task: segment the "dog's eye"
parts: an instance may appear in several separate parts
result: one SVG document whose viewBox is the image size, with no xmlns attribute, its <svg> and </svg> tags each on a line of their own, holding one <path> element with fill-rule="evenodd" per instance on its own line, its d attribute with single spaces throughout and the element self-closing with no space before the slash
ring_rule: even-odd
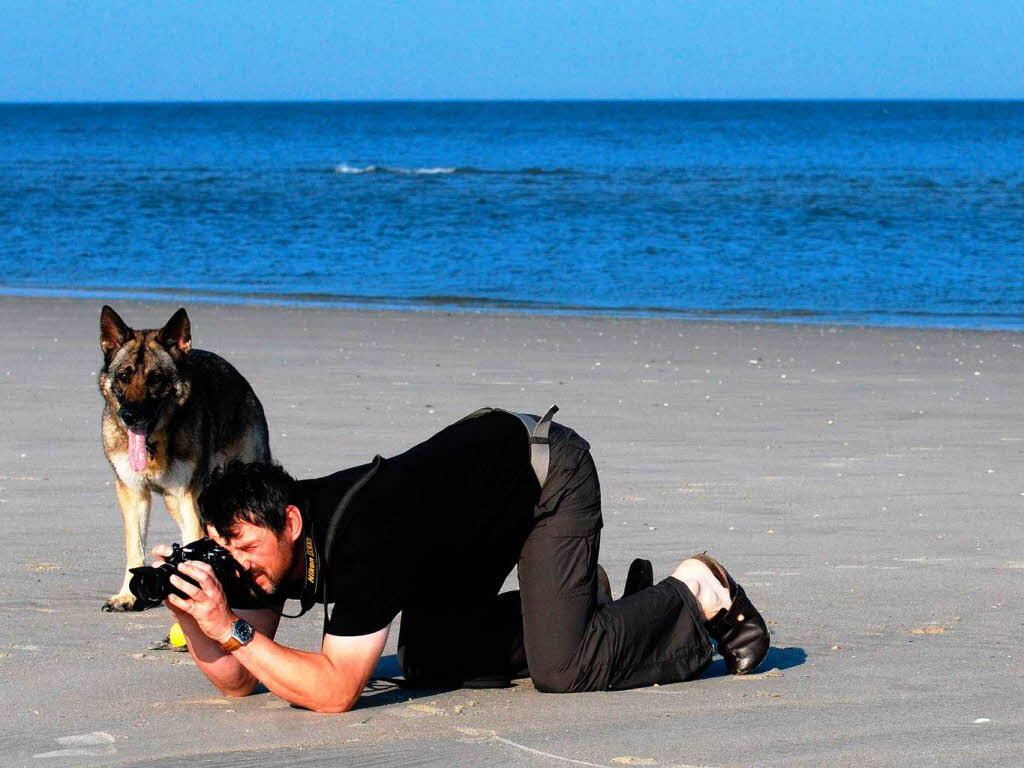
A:
<svg viewBox="0 0 1024 768">
<path fill-rule="evenodd" d="M 125 368 L 120 371 L 117 375 L 117 379 L 122 383 L 128 383 L 132 376 L 133 372 L 131 368 Z"/>
<path fill-rule="evenodd" d="M 158 386 L 162 384 L 164 380 L 164 376 L 158 372 L 150 372 L 147 377 L 147 384 L 152 387 Z"/>
</svg>

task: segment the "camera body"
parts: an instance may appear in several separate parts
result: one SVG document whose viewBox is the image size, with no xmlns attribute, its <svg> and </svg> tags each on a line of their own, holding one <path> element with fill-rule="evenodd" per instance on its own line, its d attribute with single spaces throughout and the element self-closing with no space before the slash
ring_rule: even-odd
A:
<svg viewBox="0 0 1024 768">
<path fill-rule="evenodd" d="M 189 597 L 171 585 L 170 576 L 174 574 L 194 584 L 194 580 L 177 570 L 177 566 L 186 561 L 204 562 L 211 566 L 227 597 L 229 604 L 251 599 L 251 594 L 244 572 L 230 553 L 207 537 L 183 546 L 173 543 L 172 552 L 159 567 L 147 566 L 129 569 L 133 575 L 128 588 L 136 598 L 134 610 L 143 610 L 161 604 L 170 593 L 185 599 Z"/>
</svg>

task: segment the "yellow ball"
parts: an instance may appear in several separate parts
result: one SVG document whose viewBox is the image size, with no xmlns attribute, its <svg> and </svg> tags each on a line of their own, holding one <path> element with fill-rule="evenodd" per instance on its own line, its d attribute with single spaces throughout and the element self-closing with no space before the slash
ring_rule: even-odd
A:
<svg viewBox="0 0 1024 768">
<path fill-rule="evenodd" d="M 171 628 L 169 632 L 169 643 L 175 647 L 184 647 L 186 644 L 186 638 L 178 622 L 176 622 Z"/>
</svg>

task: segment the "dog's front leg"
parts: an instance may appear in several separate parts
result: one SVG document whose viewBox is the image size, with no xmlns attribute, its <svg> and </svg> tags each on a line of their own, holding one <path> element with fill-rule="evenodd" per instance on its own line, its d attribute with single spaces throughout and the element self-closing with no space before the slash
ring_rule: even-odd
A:
<svg viewBox="0 0 1024 768">
<path fill-rule="evenodd" d="M 196 496 L 191 491 L 186 490 L 179 496 L 171 494 L 165 494 L 164 500 L 169 512 L 178 525 L 181 533 L 182 544 L 190 543 L 204 537 L 204 533 L 201 527 Z"/>
<path fill-rule="evenodd" d="M 144 565 L 146 539 L 148 528 L 151 503 L 151 495 L 149 490 L 143 487 L 132 487 L 124 484 L 118 476 L 116 480 L 116 490 L 123 518 L 125 539 L 126 565 L 123 583 L 119 592 L 109 598 L 103 606 L 103 610 L 116 612 L 132 610 L 136 598 L 129 592 L 129 584 L 131 577 L 130 569 Z"/>
</svg>

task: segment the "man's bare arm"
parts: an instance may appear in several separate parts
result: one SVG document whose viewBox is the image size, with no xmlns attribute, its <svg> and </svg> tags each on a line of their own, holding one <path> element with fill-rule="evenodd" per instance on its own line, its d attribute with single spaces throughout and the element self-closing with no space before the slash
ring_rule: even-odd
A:
<svg viewBox="0 0 1024 768">
<path fill-rule="evenodd" d="M 219 644 L 206 634 L 190 611 L 184 608 L 185 602 L 168 599 L 164 603 L 171 611 L 186 637 L 188 650 L 196 664 L 218 690 L 229 696 L 244 696 L 252 693 L 259 681 L 228 653 L 221 650 Z M 275 635 L 281 616 L 270 609 L 237 610 L 238 617 L 246 620 L 256 629 L 272 639 Z M 153 548 L 154 565 L 161 565 L 172 551 L 169 545 L 158 545 Z"/>
<path fill-rule="evenodd" d="M 274 642 L 272 632 L 276 630 L 276 619 L 268 634 L 255 622 L 256 633 L 250 642 L 228 654 L 220 650 L 220 644 L 230 639 L 233 621 L 239 616 L 228 607 L 223 591 L 210 566 L 204 562 L 187 561 L 178 565 L 178 571 L 196 583 L 189 582 L 176 575 L 171 576 L 170 583 L 189 597 L 184 599 L 172 593 L 167 600 L 169 606 L 189 620 L 181 625 L 194 648 L 193 655 L 203 671 L 219 690 L 230 695 L 247 695 L 260 681 L 273 692 L 291 703 L 320 712 L 340 712 L 351 708 L 358 699 L 381 654 L 388 636 L 389 626 L 368 635 L 349 637 L 326 635 L 320 653 L 300 651 Z"/>
<path fill-rule="evenodd" d="M 188 641 L 188 649 L 197 666 L 217 689 L 225 695 L 239 697 L 251 694 L 260 680 L 243 666 L 241 662 L 231 654 L 221 650 L 219 644 L 204 634 L 190 614 L 184 611 L 172 609 Z M 245 620 L 264 636 L 271 639 L 275 636 L 281 615 L 271 610 L 237 610 L 237 616 Z"/>
<path fill-rule="evenodd" d="M 389 632 L 389 626 L 368 635 L 348 637 L 325 635 L 321 652 L 306 652 L 280 645 L 265 635 L 257 633 L 251 642 L 235 650 L 231 655 L 271 691 L 293 704 L 319 712 L 342 712 L 351 709 L 358 700 L 383 651 Z"/>
</svg>

